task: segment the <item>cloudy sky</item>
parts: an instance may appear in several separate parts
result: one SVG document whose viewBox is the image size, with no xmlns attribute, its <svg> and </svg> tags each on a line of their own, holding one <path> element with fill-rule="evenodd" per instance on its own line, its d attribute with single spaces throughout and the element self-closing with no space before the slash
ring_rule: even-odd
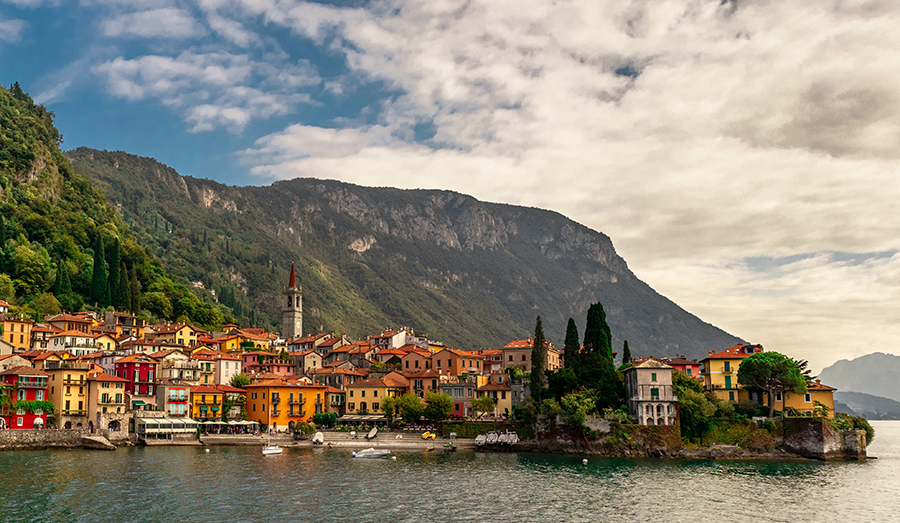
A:
<svg viewBox="0 0 900 523">
<path fill-rule="evenodd" d="M 152 156 L 182 172 L 234 184 L 258 184 L 301 176 L 332 178 L 368 185 L 453 189 L 482 199 L 553 209 L 608 235 L 639 278 L 696 315 L 750 341 L 808 360 L 816 371 L 838 359 L 891 349 L 900 336 L 900 214 L 893 207 L 900 199 L 900 4 L 894 0 L 495 0 L 363 1 L 307 2 L 291 0 L 0 0 L 0 82 L 17 82 L 55 112 L 67 147 L 87 146 Z"/>
</svg>

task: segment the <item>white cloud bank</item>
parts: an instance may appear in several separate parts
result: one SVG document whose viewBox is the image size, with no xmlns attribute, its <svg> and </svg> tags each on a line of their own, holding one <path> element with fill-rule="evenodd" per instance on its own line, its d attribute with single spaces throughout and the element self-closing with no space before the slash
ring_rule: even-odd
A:
<svg viewBox="0 0 900 523">
<path fill-rule="evenodd" d="M 269 178 L 304 176 L 332 177 L 363 184 L 450 188 L 491 200 L 552 208 L 609 234 L 639 276 L 689 310 L 737 334 L 811 360 L 815 368 L 845 357 L 877 350 L 899 334 L 892 308 L 900 295 L 896 256 L 854 265 L 840 262 L 821 252 L 896 252 L 900 249 L 897 176 L 900 159 L 900 56 L 890 50 L 900 38 L 900 5 L 887 1 L 696 1 L 474 2 L 381 2 L 368 9 L 343 9 L 302 2 L 245 2 L 239 2 L 248 13 L 323 43 L 332 34 L 354 71 L 404 93 L 386 104 L 378 126 L 324 130 L 298 124 L 262 139 L 244 155 L 255 174 Z M 747 267 L 748 257 L 812 254 L 804 263 L 758 272 Z M 410 140 L 414 124 L 433 124 L 435 150 Z"/>
</svg>

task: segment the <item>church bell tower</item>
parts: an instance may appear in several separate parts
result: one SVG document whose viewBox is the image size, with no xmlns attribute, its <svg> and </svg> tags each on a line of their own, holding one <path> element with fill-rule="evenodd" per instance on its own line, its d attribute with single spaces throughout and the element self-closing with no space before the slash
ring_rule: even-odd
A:
<svg viewBox="0 0 900 523">
<path fill-rule="evenodd" d="M 283 311 L 282 324 L 282 338 L 287 339 L 302 337 L 302 287 L 298 286 L 296 280 L 294 264 L 292 263 L 288 286 L 284 293 L 282 313 Z"/>
</svg>

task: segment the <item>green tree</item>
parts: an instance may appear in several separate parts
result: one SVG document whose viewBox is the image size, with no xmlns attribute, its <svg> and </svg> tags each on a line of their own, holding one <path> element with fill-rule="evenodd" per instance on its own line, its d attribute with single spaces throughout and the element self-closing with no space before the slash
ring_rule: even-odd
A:
<svg viewBox="0 0 900 523">
<path fill-rule="evenodd" d="M 232 376 L 230 384 L 233 387 L 242 389 L 251 384 L 251 381 L 249 377 L 243 373 L 239 373 Z"/>
<path fill-rule="evenodd" d="M 531 388 L 531 395 L 537 403 L 541 400 L 545 386 L 546 374 L 546 370 L 547 349 L 540 316 L 538 316 L 536 321 L 531 358 L 532 367 L 530 384 Z"/>
<path fill-rule="evenodd" d="M 118 301 L 122 296 L 120 287 L 121 269 L 122 262 L 121 259 L 121 245 L 119 239 L 116 238 L 109 254 L 108 267 L 109 267 L 108 276 L 108 282 L 110 297 L 110 304 L 116 307 L 120 306 L 122 302 Z"/>
<path fill-rule="evenodd" d="M 397 415 L 398 411 L 398 403 L 397 398 L 389 395 L 383 398 L 381 404 L 381 409 L 385 414 L 388 420 L 389 425 L 393 425 L 393 418 Z"/>
<path fill-rule="evenodd" d="M 447 418 L 453 410 L 454 403 L 452 399 L 449 395 L 430 391 L 425 394 L 425 399 L 426 405 L 423 413 L 426 418 L 433 421 L 439 421 Z"/>
<path fill-rule="evenodd" d="M 566 331 L 564 347 L 564 364 L 566 368 L 571 369 L 577 377 L 578 372 L 577 370 L 581 365 L 581 349 L 578 330 L 574 318 L 569 318 Z"/>
<path fill-rule="evenodd" d="M 632 358 L 628 342 L 629 341 L 625 340 L 623 345 L 623 349 L 622 362 L 624 364 L 630 363 Z"/>
<path fill-rule="evenodd" d="M 581 384 L 586 388 L 595 390 L 596 394 L 595 398 L 599 407 L 616 407 L 620 405 L 624 395 L 624 385 L 621 374 L 616 371 L 613 361 L 611 346 L 612 340 L 611 333 L 602 304 L 598 302 L 590 306 L 587 314 L 583 352 L 581 360 Z"/>
<path fill-rule="evenodd" d="M 130 307 L 131 313 L 136 315 L 140 313 L 141 309 L 141 286 L 138 280 L 136 267 L 132 266 L 131 275 L 130 295 L 131 301 Z"/>
<path fill-rule="evenodd" d="M 774 417 L 775 391 L 803 394 L 807 393 L 807 383 L 803 376 L 802 372 L 795 361 L 788 357 L 777 352 L 761 352 L 750 355 L 742 361 L 738 370 L 737 380 L 741 387 L 751 390 L 764 390 L 768 393 L 769 417 Z"/>
<path fill-rule="evenodd" d="M 568 423 L 573 427 L 583 427 L 586 421 L 587 414 L 594 410 L 596 406 L 594 400 L 585 395 L 579 394 L 569 394 L 562 397 L 559 402 Z"/>
<path fill-rule="evenodd" d="M 407 393 L 397 398 L 397 405 L 400 416 L 405 423 L 413 423 L 418 422 L 423 415 L 425 407 L 421 402 L 419 397 L 412 393 Z"/>
<path fill-rule="evenodd" d="M 0 299 L 9 300 L 15 296 L 15 292 L 12 280 L 7 274 L 0 274 Z"/>
<path fill-rule="evenodd" d="M 120 278 L 119 293 L 114 299 L 117 305 L 118 310 L 130 310 L 132 301 L 131 298 L 131 288 L 130 279 L 125 264 L 122 262 L 120 272 Z"/>
<path fill-rule="evenodd" d="M 61 311 L 61 304 L 52 293 L 43 293 L 32 302 L 31 305 L 40 316 L 41 318 L 48 316 L 59 314 Z"/>
<path fill-rule="evenodd" d="M 13 282 L 19 296 L 32 296 L 43 292 L 50 282 L 51 270 L 49 256 L 44 248 L 33 249 L 37 244 L 30 246 L 22 244 L 15 247 L 12 257 L 15 278 Z"/>
<path fill-rule="evenodd" d="M 548 375 L 548 389 L 551 396 L 557 399 L 580 388 L 579 381 L 572 368 L 568 368 L 568 363 L 566 367 L 553 372 Z"/>
<path fill-rule="evenodd" d="M 105 252 L 102 237 L 99 233 L 94 244 L 93 273 L 91 284 L 91 299 L 103 306 L 108 305 L 108 292 L 109 292 L 107 271 L 105 257 Z"/>
<path fill-rule="evenodd" d="M 172 304 L 168 297 L 163 292 L 146 292 L 141 297 L 141 305 L 161 319 L 171 319 L 172 317 L 173 309 Z"/>
<path fill-rule="evenodd" d="M 317 413 L 312 416 L 312 421 L 316 426 L 320 426 L 328 428 L 334 427 L 336 423 L 337 417 L 336 413 L 326 412 Z"/>
<path fill-rule="evenodd" d="M 472 406 L 475 412 L 479 412 L 483 414 L 493 412 L 495 407 L 496 401 L 495 403 L 494 399 L 487 395 L 482 396 L 472 400 Z"/>
</svg>

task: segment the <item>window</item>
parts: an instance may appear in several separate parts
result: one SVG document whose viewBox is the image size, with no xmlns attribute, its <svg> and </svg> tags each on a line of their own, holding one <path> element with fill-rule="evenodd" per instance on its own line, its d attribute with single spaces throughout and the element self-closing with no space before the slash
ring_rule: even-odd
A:
<svg viewBox="0 0 900 523">
<path fill-rule="evenodd" d="M 659 389 L 657 388 L 651 388 L 650 390 L 651 400 L 659 400 Z"/>
<path fill-rule="evenodd" d="M 379 391 L 375 390 L 373 392 L 373 397 L 378 397 L 378 392 Z M 373 407 L 375 408 L 376 411 L 377 409 L 377 407 Z"/>
<path fill-rule="evenodd" d="M 379 409 L 379 403 L 373 403 L 372 405 L 373 411 L 378 411 Z"/>
<path fill-rule="evenodd" d="M 258 409 L 256 409 L 257 405 L 255 403 L 252 405 L 252 409 L 254 412 Z"/>
<path fill-rule="evenodd" d="M 688 376 L 692 376 L 692 368 L 686 368 L 685 371 L 686 375 Z"/>
<path fill-rule="evenodd" d="M 417 359 L 415 362 L 415 368 L 419 368 L 420 364 L 419 366 L 419 362 Z"/>
<path fill-rule="evenodd" d="M 26 399 L 26 390 L 22 389 L 19 389 L 17 393 L 17 399 L 20 401 L 25 401 Z"/>
<path fill-rule="evenodd" d="M 37 391 L 36 392 L 36 401 L 44 401 L 45 399 L 45 391 L 41 390 Z"/>
<path fill-rule="evenodd" d="M 366 392 L 367 391 L 363 390 L 361 392 L 361 397 L 366 397 Z"/>
<path fill-rule="evenodd" d="M 526 356 L 527 355 L 523 354 L 522 353 L 521 358 L 522 361 L 526 361 Z"/>
<path fill-rule="evenodd" d="M 731 380 L 731 376 L 725 376 L 725 387 L 726 389 L 730 389 L 732 385 Z"/>
<path fill-rule="evenodd" d="M 729 372 L 731 371 L 730 366 L 730 362 L 726 361 L 725 363 L 724 361 L 724 370 L 725 372 Z"/>
<path fill-rule="evenodd" d="M 257 399 L 257 394 L 258 393 L 254 392 L 251 394 L 252 398 L 253 399 Z"/>
<path fill-rule="evenodd" d="M 355 403 L 351 402 L 350 404 L 349 402 L 349 410 L 355 410 Z"/>
<path fill-rule="evenodd" d="M 17 410 L 16 414 L 19 415 L 24 415 L 25 413 L 25 412 L 24 408 L 20 407 Z"/>
<path fill-rule="evenodd" d="M 807 403 L 810 403 L 811 401 L 811 394 L 807 393 L 804 397 L 804 401 Z"/>
<path fill-rule="evenodd" d="M 17 419 L 17 426 L 21 427 L 24 423 L 24 418 L 20 417 L 18 418 Z M 12 339 L 12 334 L 11 337 Z"/>
<path fill-rule="evenodd" d="M 354 397 L 354 391 L 352 390 L 351 389 L 349 395 L 351 398 Z"/>
<path fill-rule="evenodd" d="M 656 382 L 657 380 L 657 373 L 651 373 L 651 380 L 652 382 Z"/>
<path fill-rule="evenodd" d="M 409 366 L 409 361 L 406 361 L 405 364 L 405 368 L 407 368 L 408 370 Z"/>
<path fill-rule="evenodd" d="M 734 391 L 730 391 L 729 394 L 729 401 L 733 401 L 735 400 L 735 396 Z"/>
<path fill-rule="evenodd" d="M 508 360 L 510 362 L 514 361 L 513 360 L 513 356 L 511 355 L 509 355 Z"/>
<path fill-rule="evenodd" d="M 779 391 L 775 393 L 775 400 L 778 401 L 782 401 L 782 392 Z"/>
<path fill-rule="evenodd" d="M 506 399 L 506 393 L 505 391 L 501 391 L 501 399 Z"/>
</svg>

